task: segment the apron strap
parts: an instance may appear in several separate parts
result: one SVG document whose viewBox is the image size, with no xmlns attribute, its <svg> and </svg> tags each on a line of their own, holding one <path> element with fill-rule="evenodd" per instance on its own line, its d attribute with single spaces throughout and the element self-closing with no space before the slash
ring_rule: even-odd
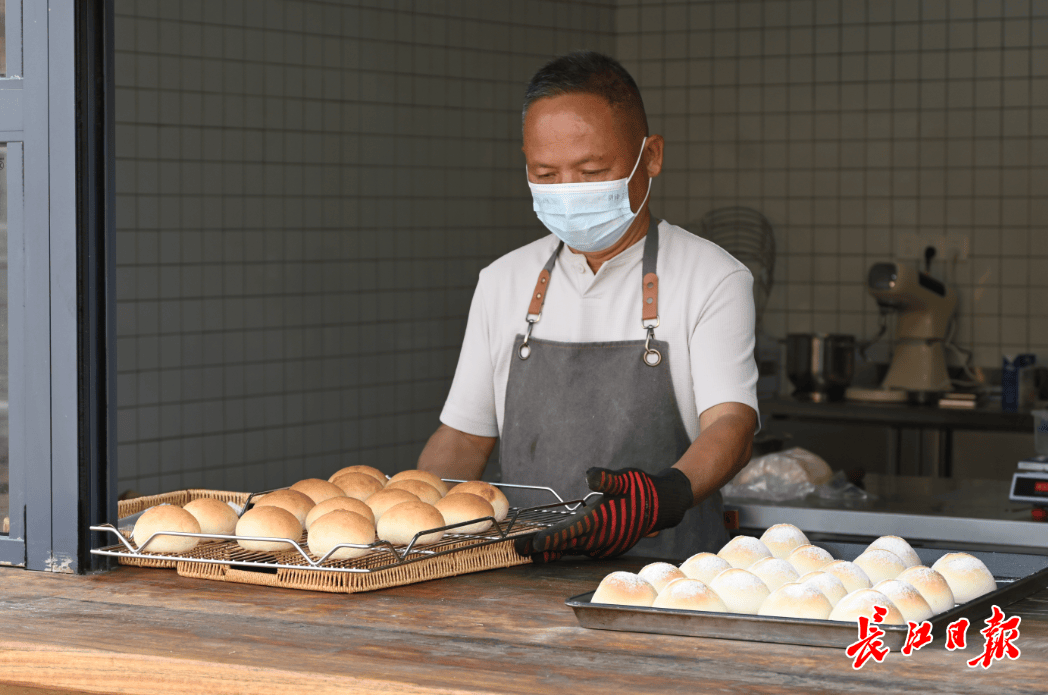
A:
<svg viewBox="0 0 1048 695">
<path fill-rule="evenodd" d="M 654 329 L 660 325 L 658 310 L 658 279 L 656 271 L 658 248 L 658 226 L 655 216 L 651 215 L 645 242 L 642 266 L 642 325 L 647 332 L 642 360 L 647 366 L 656 367 L 662 362 L 662 354 L 650 344 L 654 339 Z"/>
<path fill-rule="evenodd" d="M 528 311 L 528 320 L 532 316 L 540 317 L 551 275 L 557 257 L 564 245 L 564 241 L 560 241 L 539 275 L 535 289 L 532 296 Z"/>
<path fill-rule="evenodd" d="M 655 321 L 654 327 L 658 325 L 658 278 L 656 273 L 658 246 L 658 224 L 654 215 L 650 215 L 649 227 L 646 235 L 642 265 L 643 280 L 642 319 L 646 329 L 649 321 Z M 561 240 L 539 275 L 528 309 L 528 316 L 540 316 L 556 259 L 565 243 Z"/>
<path fill-rule="evenodd" d="M 656 271 L 658 247 L 658 223 L 654 215 L 650 215 L 649 226 L 645 240 L 642 264 L 642 326 L 648 331 L 642 358 L 646 364 L 653 367 L 658 365 L 662 358 L 661 353 L 649 345 L 654 338 L 654 328 L 659 326 L 658 303 L 658 279 Z M 540 320 L 542 310 L 557 257 L 564 245 L 561 240 L 540 273 L 530 302 L 526 319 L 528 324 L 523 343 L 518 348 L 518 356 L 525 361 L 530 354 L 531 349 L 529 341 L 533 325 Z"/>
<path fill-rule="evenodd" d="M 642 266 L 642 302 L 642 325 L 646 328 L 655 328 L 658 324 L 658 279 L 656 271 L 658 247 L 658 226 L 655 216 L 651 214 L 648 232 L 646 236 Z"/>
</svg>

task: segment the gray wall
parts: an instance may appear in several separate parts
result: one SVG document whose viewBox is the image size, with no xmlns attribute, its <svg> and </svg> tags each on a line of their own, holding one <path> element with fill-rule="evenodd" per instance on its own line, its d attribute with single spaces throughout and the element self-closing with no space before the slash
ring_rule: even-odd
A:
<svg viewBox="0 0 1048 695">
<path fill-rule="evenodd" d="M 762 210 L 775 226 L 779 257 L 764 326 L 774 335 L 815 330 L 873 336 L 877 325 L 876 305 L 863 288 L 868 266 L 897 254 L 902 232 L 969 235 L 971 258 L 952 267 L 937 263 L 932 271 L 957 285 L 959 296 L 958 342 L 974 350 L 975 364 L 1000 368 L 1001 353 L 1033 351 L 1048 359 L 1048 67 L 1048 1 L 1031 0 L 713 0 L 691 3 L 621 0 L 616 16 L 618 56 L 638 79 L 655 130 L 666 135 L 666 169 L 652 189 L 657 208 L 674 222 L 698 221 L 709 209 L 737 203 Z"/>
<path fill-rule="evenodd" d="M 478 270 L 490 261 L 546 232 L 531 212 L 520 150 L 520 104 L 528 78 L 549 56 L 581 46 L 614 52 L 612 6 L 569 2 L 349 2 L 117 0 L 117 71 L 119 485 L 146 493 L 197 486 L 241 490 L 284 485 L 306 476 L 326 476 L 342 465 L 369 463 L 390 472 L 412 466 L 438 419 L 456 362 Z"/>
</svg>

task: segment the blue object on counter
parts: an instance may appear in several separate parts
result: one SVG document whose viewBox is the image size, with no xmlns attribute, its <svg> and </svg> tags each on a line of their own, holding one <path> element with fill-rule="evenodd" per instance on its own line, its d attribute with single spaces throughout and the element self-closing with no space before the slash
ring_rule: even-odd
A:
<svg viewBox="0 0 1048 695">
<path fill-rule="evenodd" d="M 1002 359 L 1002 373 L 1001 378 L 1002 400 L 1002 410 L 1008 412 L 1016 412 L 1020 405 L 1020 389 L 1024 369 L 1035 366 L 1036 360 L 1036 354 L 1025 353 L 1012 357 L 1006 354 Z"/>
</svg>

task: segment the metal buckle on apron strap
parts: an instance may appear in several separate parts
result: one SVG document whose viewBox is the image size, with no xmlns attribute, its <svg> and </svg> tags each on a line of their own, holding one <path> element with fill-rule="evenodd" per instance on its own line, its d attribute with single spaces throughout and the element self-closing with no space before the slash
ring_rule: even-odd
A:
<svg viewBox="0 0 1048 695">
<path fill-rule="evenodd" d="M 533 326 L 541 319 L 542 311 L 551 275 L 557 256 L 564 245 L 564 241 L 560 241 L 539 275 L 535 288 L 533 292 L 526 317 L 528 325 L 523 343 L 518 348 L 518 357 L 522 360 L 526 360 L 530 355 L 531 349 L 529 341 Z"/>
<path fill-rule="evenodd" d="M 651 342 L 654 338 L 654 329 L 660 325 L 658 310 L 659 281 L 656 270 L 658 243 L 658 225 L 655 217 L 651 215 L 644 247 L 644 256 L 642 262 L 642 325 L 647 331 L 642 362 L 651 367 L 657 367 L 662 361 L 661 352 L 651 346 Z M 523 342 L 517 349 L 518 357 L 522 360 L 527 360 L 531 352 L 529 341 L 533 327 L 541 318 L 541 313 L 555 261 L 565 243 L 561 240 L 539 275 L 528 309 L 527 320 L 528 325 Z"/>
<path fill-rule="evenodd" d="M 650 343 L 654 338 L 654 329 L 660 325 L 659 317 L 655 316 L 654 322 L 647 320 L 642 320 L 642 326 L 647 329 L 647 336 L 645 340 L 645 349 L 641 359 L 647 366 L 656 367 L 662 362 L 662 354 L 656 349 L 650 347 Z"/>
<path fill-rule="evenodd" d="M 518 349 L 518 355 L 521 360 L 526 360 L 530 355 L 531 349 L 528 343 L 532 330 L 534 324 L 538 322 L 541 318 L 541 312 L 534 318 L 532 318 L 532 314 L 528 314 L 526 318 L 528 324 L 523 342 Z"/>
<path fill-rule="evenodd" d="M 659 290 L 659 280 L 656 269 L 658 242 L 658 225 L 652 215 L 645 245 L 642 266 L 642 326 L 648 330 L 642 360 L 647 366 L 656 367 L 662 362 L 662 356 L 659 351 L 651 347 L 650 343 L 654 338 L 654 329 L 660 325 L 658 300 Z"/>
</svg>

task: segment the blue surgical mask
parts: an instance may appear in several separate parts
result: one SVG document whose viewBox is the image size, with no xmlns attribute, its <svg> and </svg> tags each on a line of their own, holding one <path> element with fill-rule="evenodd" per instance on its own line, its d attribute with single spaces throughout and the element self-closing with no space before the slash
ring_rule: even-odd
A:
<svg viewBox="0 0 1048 695">
<path fill-rule="evenodd" d="M 645 137 L 636 163 L 629 177 L 619 180 L 555 184 L 536 184 L 528 181 L 533 197 L 533 208 L 541 222 L 555 235 L 571 248 L 583 252 L 595 252 L 609 248 L 623 236 L 636 217 L 630 206 L 628 184 L 637 168 L 644 150 Z M 651 183 L 650 178 L 648 191 L 638 210 L 642 209 L 650 193 Z"/>
</svg>

